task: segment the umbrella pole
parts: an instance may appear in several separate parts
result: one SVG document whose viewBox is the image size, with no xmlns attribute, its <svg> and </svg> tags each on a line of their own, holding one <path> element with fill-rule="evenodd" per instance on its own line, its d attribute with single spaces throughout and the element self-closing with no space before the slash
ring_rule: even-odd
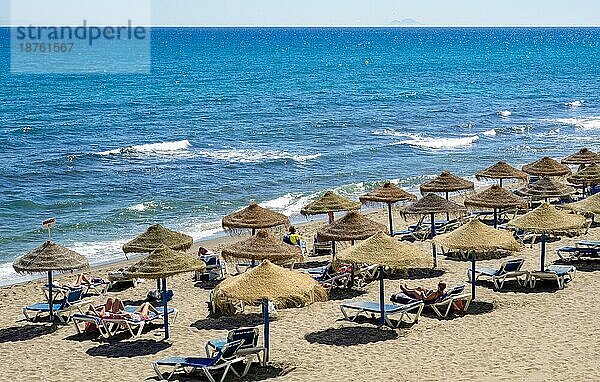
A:
<svg viewBox="0 0 600 382">
<path fill-rule="evenodd" d="M 264 320 L 264 328 L 263 332 L 264 338 L 264 364 L 268 363 L 269 359 L 270 341 L 269 334 L 270 336 L 269 329 L 269 302 L 268 298 L 263 300 L 262 308 Z"/>
<path fill-rule="evenodd" d="M 384 271 L 383 266 L 380 265 L 379 268 L 380 290 L 380 300 L 379 298 L 380 306 L 380 313 L 381 311 L 380 324 L 381 326 L 385 325 L 386 320 L 385 313 L 385 306 L 384 302 L 385 298 L 384 293 Z"/>
<path fill-rule="evenodd" d="M 388 203 L 388 215 L 390 232 L 390 236 L 393 237 L 394 235 L 393 225 L 392 208 L 392 204 L 390 203 Z"/>
<path fill-rule="evenodd" d="M 165 340 L 169 338 L 169 331 L 168 312 L 167 291 L 167 285 L 166 278 L 162 278 L 162 288 L 163 294 L 162 292 L 163 312 L 164 322 L 165 336 L 164 338 Z"/>
<path fill-rule="evenodd" d="M 475 297 L 475 293 L 476 295 L 475 288 L 476 283 L 475 276 L 476 258 L 475 251 L 472 251 L 472 258 L 471 271 L 472 291 L 472 298 L 474 301 Z"/>
<path fill-rule="evenodd" d="M 498 216 L 498 209 L 496 208 L 494 208 L 494 228 L 497 228 Z"/>
<path fill-rule="evenodd" d="M 432 239 L 436 236 L 435 229 L 435 214 L 431 213 L 431 237 Z M 436 248 L 434 243 L 432 243 L 433 268 L 435 269 L 437 266 L 437 257 Z"/>
<path fill-rule="evenodd" d="M 447 192 L 446 191 L 445 196 L 446 200 L 449 200 L 449 193 Z M 450 220 L 448 211 L 446 214 L 446 220 L 448 221 Z"/>
<path fill-rule="evenodd" d="M 503 187 L 503 180 L 501 177 L 499 180 L 499 186 L 502 187 Z"/>
<path fill-rule="evenodd" d="M 48 271 L 48 297 L 49 311 L 50 317 L 49 315 L 50 323 L 51 321 L 52 323 L 54 314 L 53 309 L 53 295 L 52 274 L 52 270 Z"/>
<path fill-rule="evenodd" d="M 157 287 L 157 291 L 159 291 L 160 292 L 162 288 L 161 287 L 161 279 L 157 279 L 156 282 Z"/>
<path fill-rule="evenodd" d="M 546 242 L 546 236 L 545 232 L 542 232 L 541 241 L 541 272 L 544 272 L 545 270 L 545 262 Z"/>
</svg>

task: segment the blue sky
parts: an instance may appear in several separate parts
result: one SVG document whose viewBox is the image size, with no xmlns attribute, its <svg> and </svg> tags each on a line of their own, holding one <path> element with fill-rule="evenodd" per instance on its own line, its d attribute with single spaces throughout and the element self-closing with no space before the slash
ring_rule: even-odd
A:
<svg viewBox="0 0 600 382">
<path fill-rule="evenodd" d="M 600 1 L 595 0 L 420 0 L 248 0 L 147 0 L 152 2 L 152 16 L 154 25 L 388 25 L 394 20 L 413 19 L 428 25 L 600 25 Z M 5 25 L 9 17 L 9 0 L 0 0 L 0 22 Z M 14 0 L 22 4 L 30 0 Z M 63 0 L 54 0 L 54 4 Z M 121 0 L 126 4 L 128 0 Z"/>
</svg>

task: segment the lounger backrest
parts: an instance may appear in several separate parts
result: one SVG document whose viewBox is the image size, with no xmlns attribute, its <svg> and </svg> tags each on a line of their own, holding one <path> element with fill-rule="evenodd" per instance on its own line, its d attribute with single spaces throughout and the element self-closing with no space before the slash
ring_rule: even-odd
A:
<svg viewBox="0 0 600 382">
<path fill-rule="evenodd" d="M 218 262 L 218 257 L 215 255 L 209 255 L 207 256 L 201 256 L 201 260 L 204 261 L 207 266 L 213 266 L 218 265 L 219 261 Z"/>
<path fill-rule="evenodd" d="M 68 303 L 76 302 L 80 300 L 81 300 L 83 293 L 83 288 L 78 287 L 80 288 L 74 288 L 70 290 L 66 297 Z"/>
<path fill-rule="evenodd" d="M 500 274 L 505 273 L 511 272 L 515 272 L 520 270 L 525 260 L 521 259 L 512 259 L 514 260 L 509 260 L 503 263 L 501 268 L 500 270 Z"/>
<path fill-rule="evenodd" d="M 228 333 L 228 338 L 227 343 L 231 342 L 242 341 L 240 347 L 241 348 L 251 348 L 256 347 L 258 340 L 259 332 L 258 328 L 249 328 L 240 328 L 232 330 Z"/>
<path fill-rule="evenodd" d="M 227 342 L 221 349 L 213 358 L 213 365 L 219 362 L 222 360 L 226 360 L 234 357 L 236 353 L 242 344 L 242 341 Z"/>
</svg>

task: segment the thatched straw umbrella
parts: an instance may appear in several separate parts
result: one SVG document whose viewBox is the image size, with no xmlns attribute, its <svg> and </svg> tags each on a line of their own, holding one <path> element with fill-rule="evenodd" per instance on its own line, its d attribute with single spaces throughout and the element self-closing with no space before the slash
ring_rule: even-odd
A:
<svg viewBox="0 0 600 382">
<path fill-rule="evenodd" d="M 316 281 L 310 275 L 293 270 L 289 270 L 273 264 L 266 259 L 258 266 L 244 273 L 225 279 L 214 290 L 215 307 L 221 311 L 225 311 L 231 300 L 240 301 L 250 305 L 257 305 L 262 304 L 264 321 L 264 346 L 266 350 L 265 361 L 268 361 L 269 351 L 269 321 L 268 302 L 271 301 L 279 308 L 301 307 L 314 303 L 328 300 L 327 291 Z"/>
<path fill-rule="evenodd" d="M 50 321 L 53 321 L 53 295 L 52 271 L 65 272 L 83 269 L 89 267 L 89 263 L 85 256 L 48 240 L 40 246 L 23 256 L 17 259 L 13 264 L 13 268 L 17 273 L 26 274 L 47 272 L 48 282 L 48 301 L 50 312 Z"/>
<path fill-rule="evenodd" d="M 430 215 L 431 223 L 431 238 L 435 237 L 435 215 L 442 213 L 448 215 L 451 213 L 455 213 L 460 214 L 466 212 L 466 208 L 458 204 L 449 201 L 435 194 L 429 193 L 419 200 L 407 206 L 400 211 L 404 215 L 409 215 L 413 214 L 418 215 Z M 432 245 L 432 250 L 434 269 L 437 265 L 436 252 L 435 245 Z"/>
<path fill-rule="evenodd" d="M 475 299 L 475 272 L 476 252 L 483 252 L 501 249 L 509 251 L 518 251 L 520 247 L 511 232 L 499 230 L 488 226 L 484 224 L 477 219 L 473 219 L 452 232 L 441 235 L 434 238 L 435 244 L 451 249 L 471 252 L 472 258 L 472 298 Z"/>
<path fill-rule="evenodd" d="M 478 180 L 483 179 L 498 179 L 499 181 L 500 187 L 502 187 L 503 179 L 515 179 L 520 180 L 527 181 L 528 177 L 526 173 L 515 168 L 509 164 L 503 161 L 501 161 L 484 170 L 480 171 L 475 175 Z"/>
<path fill-rule="evenodd" d="M 330 222 L 331 224 L 333 221 L 333 212 L 356 210 L 360 209 L 361 203 L 350 200 L 337 194 L 332 191 L 327 191 L 320 197 L 307 205 L 301 209 L 301 214 L 306 216 L 310 215 L 329 214 Z"/>
<path fill-rule="evenodd" d="M 230 258 L 245 259 L 249 259 L 255 261 L 269 260 L 274 263 L 302 258 L 301 250 L 298 246 L 288 245 L 265 230 L 260 230 L 254 235 L 242 241 L 226 246 L 222 251 L 222 256 Z"/>
<path fill-rule="evenodd" d="M 422 195 L 429 193 L 444 193 L 447 200 L 449 196 L 449 193 L 464 190 L 474 190 L 474 183 L 454 175 L 447 171 L 443 171 L 441 174 L 431 181 L 424 183 L 420 186 L 420 191 Z"/>
<path fill-rule="evenodd" d="M 341 251 L 338 255 L 338 260 L 344 262 L 355 264 L 379 264 L 380 294 L 379 302 L 381 311 L 380 325 L 385 325 L 385 307 L 384 276 L 383 267 L 386 266 L 397 269 L 405 269 L 417 267 L 429 267 L 431 264 L 427 254 L 418 247 L 405 242 L 399 241 L 391 237 L 381 231 L 357 245 Z"/>
<path fill-rule="evenodd" d="M 150 253 L 162 245 L 177 251 L 184 251 L 190 248 L 193 243 L 193 239 L 191 236 L 168 229 L 159 224 L 153 224 L 146 231 L 134 239 L 123 245 L 123 251 L 126 253 Z"/>
<path fill-rule="evenodd" d="M 203 271 L 205 268 L 205 264 L 197 258 L 172 249 L 164 245 L 162 245 L 155 249 L 147 256 L 129 267 L 124 271 L 124 275 L 129 278 L 138 278 L 162 280 L 162 293 L 165 339 L 169 339 L 168 308 L 168 304 L 166 296 L 167 290 L 167 285 L 166 278 L 182 273 L 197 271 Z"/>
<path fill-rule="evenodd" d="M 394 236 L 392 212 L 392 204 L 402 201 L 413 201 L 417 199 L 415 195 L 411 194 L 388 181 L 386 181 L 383 186 L 380 187 L 359 197 L 360 202 L 364 204 L 371 203 L 383 203 L 387 204 L 388 208 L 389 232 L 391 236 Z"/>
<path fill-rule="evenodd" d="M 580 170 L 568 178 L 567 179 L 570 183 L 582 185 L 583 192 L 584 197 L 586 193 L 586 188 L 589 184 L 591 186 L 595 185 L 600 184 L 600 165 L 596 163 L 592 163 L 592 164 Z"/>
<path fill-rule="evenodd" d="M 522 216 L 516 218 L 509 222 L 508 225 L 527 231 L 537 233 L 541 233 L 541 271 L 545 271 L 546 234 L 556 232 L 562 232 L 580 229 L 585 226 L 586 222 L 585 217 L 558 210 L 547 203 L 543 203 L 542 205 Z"/>
<path fill-rule="evenodd" d="M 547 156 L 540 159 L 529 164 L 523 166 L 522 170 L 528 174 L 542 177 L 543 176 L 549 177 L 558 176 L 562 176 L 570 174 L 571 170 L 566 166 L 561 164 L 555 160 Z"/>
<path fill-rule="evenodd" d="M 545 177 L 544 177 L 534 183 L 528 185 L 524 188 L 519 190 L 518 192 L 523 195 L 528 196 L 535 200 L 543 200 L 547 201 L 551 198 L 561 198 L 569 196 L 575 192 L 574 188 Z"/>
<path fill-rule="evenodd" d="M 363 240 L 372 236 L 378 232 L 386 229 L 385 226 L 368 218 L 356 211 L 350 211 L 343 217 L 317 233 L 319 241 L 351 241 L 353 244 L 355 240 Z"/>
<path fill-rule="evenodd" d="M 600 155 L 591 151 L 586 148 L 582 148 L 577 152 L 573 154 L 562 159 L 561 163 L 565 164 L 582 165 L 596 163 L 600 162 Z"/>
<path fill-rule="evenodd" d="M 238 229 L 251 229 L 254 236 L 256 229 L 265 229 L 281 225 L 288 226 L 290 223 L 288 217 L 283 214 L 261 207 L 256 203 L 253 202 L 247 207 L 241 210 L 225 216 L 222 220 L 222 227 L 225 229 L 229 229 L 233 230 Z"/>
<path fill-rule="evenodd" d="M 494 185 L 489 188 L 481 192 L 469 196 L 465 199 L 464 203 L 467 208 L 483 208 L 492 209 L 494 213 L 494 228 L 497 228 L 497 219 L 498 209 L 523 207 L 527 205 L 526 201 L 516 196 L 511 192 L 497 185 Z"/>
<path fill-rule="evenodd" d="M 600 193 L 588 197 L 580 201 L 572 203 L 561 205 L 560 208 L 568 209 L 576 212 L 583 213 L 592 214 L 596 216 L 600 216 Z"/>
<path fill-rule="evenodd" d="M 332 191 L 326 191 L 322 196 L 307 205 L 301 209 L 301 214 L 306 216 L 311 215 L 328 214 L 330 224 L 334 223 L 334 212 L 357 210 L 361 208 L 361 203 L 350 200 L 337 194 Z M 335 242 L 332 240 L 332 252 L 335 253 Z"/>
<path fill-rule="evenodd" d="M 130 241 L 124 244 L 122 248 L 127 258 L 127 253 L 149 253 L 164 245 L 176 251 L 187 251 L 193 244 L 193 239 L 191 236 L 168 229 L 159 224 L 153 224 L 146 231 Z M 157 279 L 157 290 L 161 290 L 160 279 Z"/>
</svg>

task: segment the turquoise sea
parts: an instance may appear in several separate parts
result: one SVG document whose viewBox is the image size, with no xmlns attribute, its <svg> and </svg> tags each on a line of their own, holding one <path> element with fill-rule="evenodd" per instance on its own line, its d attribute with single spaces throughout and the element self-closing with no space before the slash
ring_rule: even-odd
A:
<svg viewBox="0 0 600 382">
<path fill-rule="evenodd" d="M 120 245 L 155 221 L 202 239 L 220 232 L 220 218 L 253 200 L 298 219 L 299 209 L 322 191 L 330 188 L 353 198 L 388 178 L 413 191 L 424 180 L 446 169 L 467 177 L 501 159 L 519 166 L 544 155 L 562 157 L 583 146 L 600 151 L 600 28 L 154 28 L 152 32 L 152 75 L 99 74 L 95 75 L 10 75 L 9 29 L 0 29 L 0 284 L 20 280 L 12 270 L 11 261 L 40 244 L 47 236 L 40 223 L 49 216 L 58 219 L 52 238 L 88 256 L 92 263 L 121 259 Z"/>
</svg>

